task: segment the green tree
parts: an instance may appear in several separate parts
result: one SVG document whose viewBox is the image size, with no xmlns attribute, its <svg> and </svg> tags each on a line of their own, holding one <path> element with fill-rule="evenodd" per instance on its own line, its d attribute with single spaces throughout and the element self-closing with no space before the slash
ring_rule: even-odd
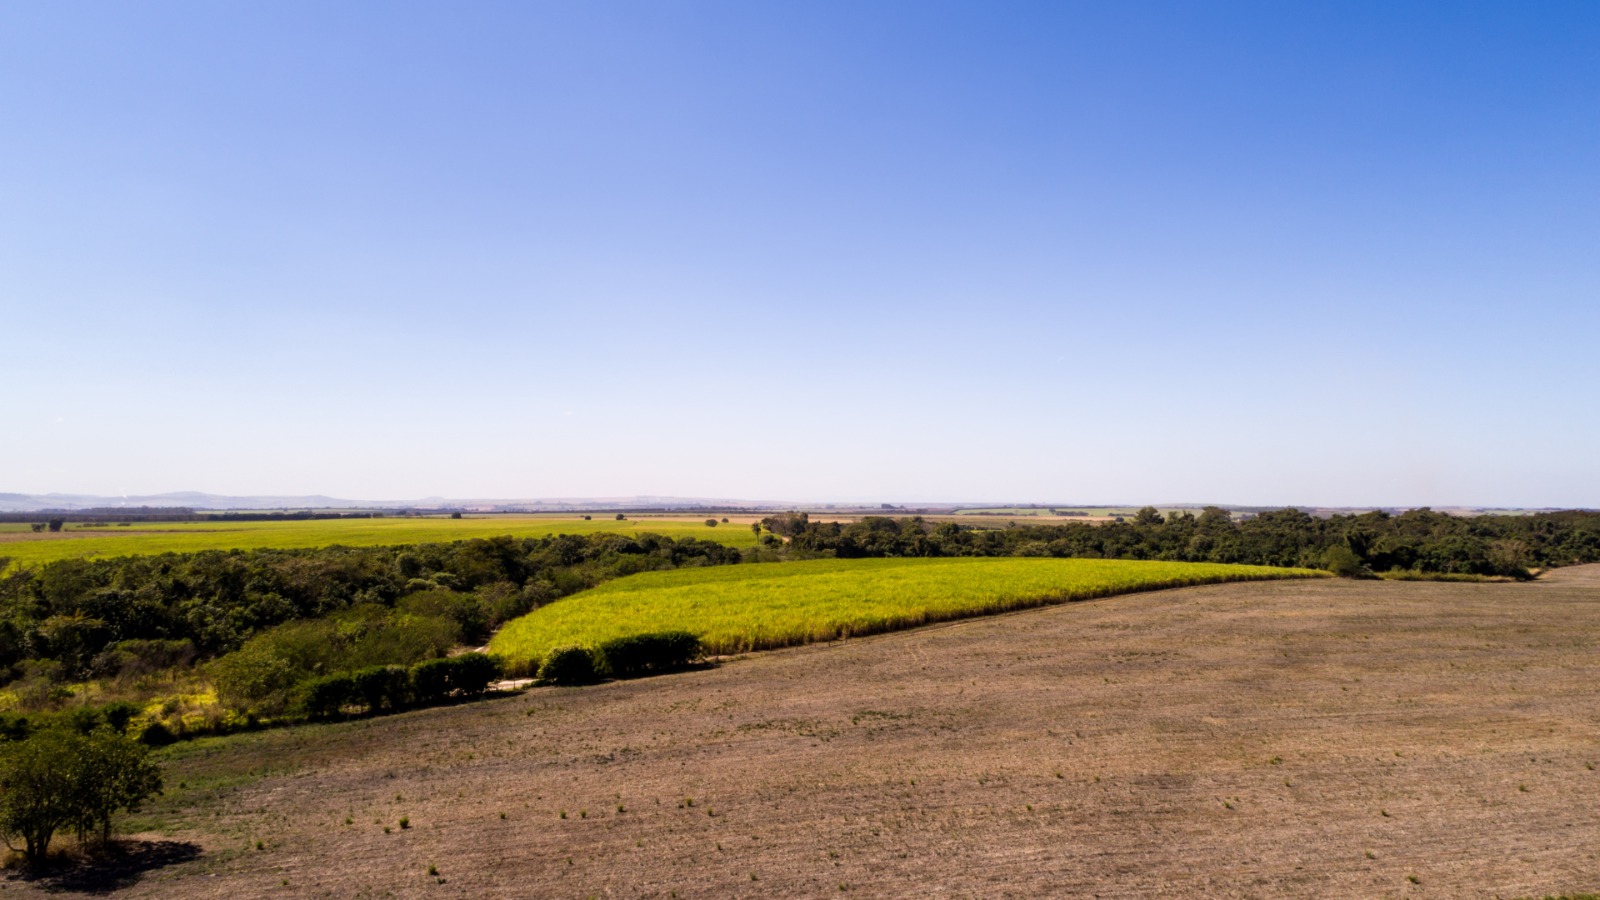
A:
<svg viewBox="0 0 1600 900">
<path fill-rule="evenodd" d="M 238 651 L 216 660 L 211 666 L 211 674 L 220 700 L 226 706 L 243 711 L 272 715 L 280 714 L 288 704 L 290 692 L 303 677 L 303 671 L 277 652 L 277 648 L 267 641 L 253 640 Z"/>
<path fill-rule="evenodd" d="M 25 859 L 34 866 L 45 859 L 55 834 L 72 827 L 82 839 L 96 832 L 102 841 L 110 839 L 112 818 L 117 812 L 136 809 L 147 798 L 162 791 L 161 770 L 150 760 L 148 748 L 106 726 L 85 734 L 61 726 L 36 732 L 24 739 L 0 744 L 0 836 L 11 850 L 18 849 L 12 841 L 21 840 Z"/>
<path fill-rule="evenodd" d="M 11 850 L 21 849 L 30 865 L 44 861 L 55 832 L 79 822 L 82 810 L 75 801 L 76 781 L 73 774 L 78 770 L 83 737 L 64 730 L 52 729 L 0 746 L 0 835 Z M 12 842 L 18 839 L 24 843 L 20 849 Z"/>
<path fill-rule="evenodd" d="M 1329 571 L 1340 577 L 1351 578 L 1358 578 L 1368 573 L 1360 557 L 1346 545 L 1334 545 L 1325 551 L 1323 557 L 1324 564 Z"/>
<path fill-rule="evenodd" d="M 85 751 L 80 758 L 81 770 L 77 773 L 75 793 L 79 803 L 79 816 L 75 823 L 81 842 L 89 833 L 98 832 L 98 840 L 103 844 L 110 841 L 113 816 L 119 811 L 135 811 L 145 799 L 161 792 L 163 784 L 160 768 L 149 758 L 149 748 L 105 726 L 87 735 Z"/>
</svg>

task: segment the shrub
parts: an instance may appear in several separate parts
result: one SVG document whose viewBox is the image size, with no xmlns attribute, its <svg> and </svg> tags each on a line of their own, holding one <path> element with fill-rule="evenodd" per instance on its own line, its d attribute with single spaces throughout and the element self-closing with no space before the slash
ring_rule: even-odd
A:
<svg viewBox="0 0 1600 900">
<path fill-rule="evenodd" d="M 145 727 L 138 737 L 140 743 L 149 746 L 165 746 L 173 743 L 179 738 L 163 723 L 158 721 L 151 723 Z"/>
<path fill-rule="evenodd" d="M 715 518 L 707 518 L 704 523 L 709 527 L 716 527 L 718 524 L 718 520 Z"/>
<path fill-rule="evenodd" d="M 305 685 L 304 692 L 303 706 L 307 715 L 313 718 L 331 718 L 340 714 L 344 707 L 357 702 L 360 698 L 354 678 L 348 674 L 337 674 L 312 680 Z"/>
<path fill-rule="evenodd" d="M 1334 545 L 1324 552 L 1323 559 L 1327 570 L 1340 577 L 1349 578 L 1359 578 L 1370 574 L 1360 558 L 1348 546 Z"/>
<path fill-rule="evenodd" d="M 452 689 L 454 663 L 452 659 L 440 658 L 419 663 L 411 669 L 411 688 L 416 703 L 424 705 L 435 705 L 443 702 L 449 695 Z"/>
<path fill-rule="evenodd" d="M 611 674 L 621 678 L 639 677 L 684 668 L 701 657 L 703 653 L 699 639 L 687 631 L 668 631 L 620 638 L 601 643 L 599 650 Z"/>
<path fill-rule="evenodd" d="M 486 692 L 490 683 L 500 676 L 501 667 L 497 659 L 486 654 L 475 652 L 471 652 L 452 658 L 451 686 L 465 697 L 476 697 Z"/>
<path fill-rule="evenodd" d="M 7 741 L 18 741 L 28 736 L 33 730 L 33 723 L 28 715 L 15 713 L 0 713 L 0 739 Z"/>
<path fill-rule="evenodd" d="M 410 694 L 410 678 L 406 670 L 398 666 L 375 666 L 355 671 L 349 677 L 353 680 L 356 697 L 367 706 L 370 712 L 376 713 L 384 709 L 400 709 L 406 705 Z"/>
<path fill-rule="evenodd" d="M 481 653 L 471 652 L 456 657 L 431 660 L 415 665 L 410 671 L 411 687 L 414 701 L 420 704 L 429 705 L 442 703 L 455 693 L 468 698 L 482 695 L 501 670 L 499 660 Z"/>
<path fill-rule="evenodd" d="M 223 704 L 240 711 L 270 715 L 279 714 L 287 705 L 290 692 L 302 677 L 300 670 L 269 643 L 258 639 L 247 643 L 242 649 L 212 662 L 211 672 L 218 696 Z"/>
<path fill-rule="evenodd" d="M 579 647 L 562 647 L 551 651 L 540 666 L 538 676 L 541 681 L 557 685 L 576 685 L 589 684 L 599 680 L 599 675 L 594 654 L 590 649 Z"/>
</svg>

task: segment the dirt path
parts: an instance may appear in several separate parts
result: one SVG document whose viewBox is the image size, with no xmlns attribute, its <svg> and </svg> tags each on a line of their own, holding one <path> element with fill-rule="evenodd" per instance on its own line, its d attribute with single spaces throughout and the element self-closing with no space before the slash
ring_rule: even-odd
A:
<svg viewBox="0 0 1600 900">
<path fill-rule="evenodd" d="M 1600 888 L 1600 566 L 1560 571 L 1534 584 L 1449 584 L 1328 581 L 1230 585 L 1115 598 L 742 658 L 715 670 L 583 689 L 538 689 L 516 698 L 337 726 L 252 736 L 213 754 L 190 750 L 168 778 L 195 781 L 157 812 L 206 852 L 198 859 L 150 871 L 128 889 L 131 896 L 667 897 L 690 896 L 1515 897 Z M 285 765 L 293 771 L 219 790 L 198 787 Z"/>
</svg>

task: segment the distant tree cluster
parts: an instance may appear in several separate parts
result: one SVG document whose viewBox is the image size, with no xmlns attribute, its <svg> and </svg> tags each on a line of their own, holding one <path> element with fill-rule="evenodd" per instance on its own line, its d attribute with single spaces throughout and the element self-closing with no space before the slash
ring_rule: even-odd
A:
<svg viewBox="0 0 1600 900">
<path fill-rule="evenodd" d="M 1148 506 L 1128 520 L 1099 525 L 1077 522 L 987 529 L 952 523 L 933 524 L 917 518 L 866 517 L 855 523 L 811 522 L 803 512 L 769 517 L 762 522 L 773 534 L 787 537 L 790 554 L 826 554 L 843 558 L 895 556 L 1037 556 L 1167 560 L 1335 568 L 1346 574 L 1402 570 L 1422 573 L 1527 577 L 1529 568 L 1600 561 L 1600 513 L 1562 512 L 1523 516 L 1454 516 L 1420 508 L 1396 516 L 1381 512 L 1320 518 L 1292 508 L 1268 512 L 1237 522 L 1228 511 L 1214 507 L 1167 516 Z"/>
<path fill-rule="evenodd" d="M 315 678 L 377 666 L 411 666 L 443 655 L 456 644 L 481 642 L 496 626 L 541 604 L 621 575 L 662 568 L 741 562 L 740 551 L 714 542 L 646 535 L 595 535 L 521 539 L 508 537 L 392 547 L 222 551 L 95 560 L 64 560 L 0 575 L 0 684 L 8 684 L 25 710 L 48 710 L 67 700 L 66 685 L 89 678 L 132 682 L 156 672 L 212 660 L 213 676 L 238 709 L 271 713 L 294 709 L 299 686 Z"/>
</svg>

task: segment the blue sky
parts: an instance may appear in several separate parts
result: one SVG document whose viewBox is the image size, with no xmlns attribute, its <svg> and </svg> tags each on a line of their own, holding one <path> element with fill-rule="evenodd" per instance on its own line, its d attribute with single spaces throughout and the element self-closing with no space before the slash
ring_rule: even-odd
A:
<svg viewBox="0 0 1600 900">
<path fill-rule="evenodd" d="M 6 363 L 0 491 L 322 493 L 358 498 L 679 495 L 795 499 L 1600 506 L 1600 6 L 1593 3 L 597 3 L 277 3 L 11 4 L 0 10 L 0 339 Z"/>
</svg>

